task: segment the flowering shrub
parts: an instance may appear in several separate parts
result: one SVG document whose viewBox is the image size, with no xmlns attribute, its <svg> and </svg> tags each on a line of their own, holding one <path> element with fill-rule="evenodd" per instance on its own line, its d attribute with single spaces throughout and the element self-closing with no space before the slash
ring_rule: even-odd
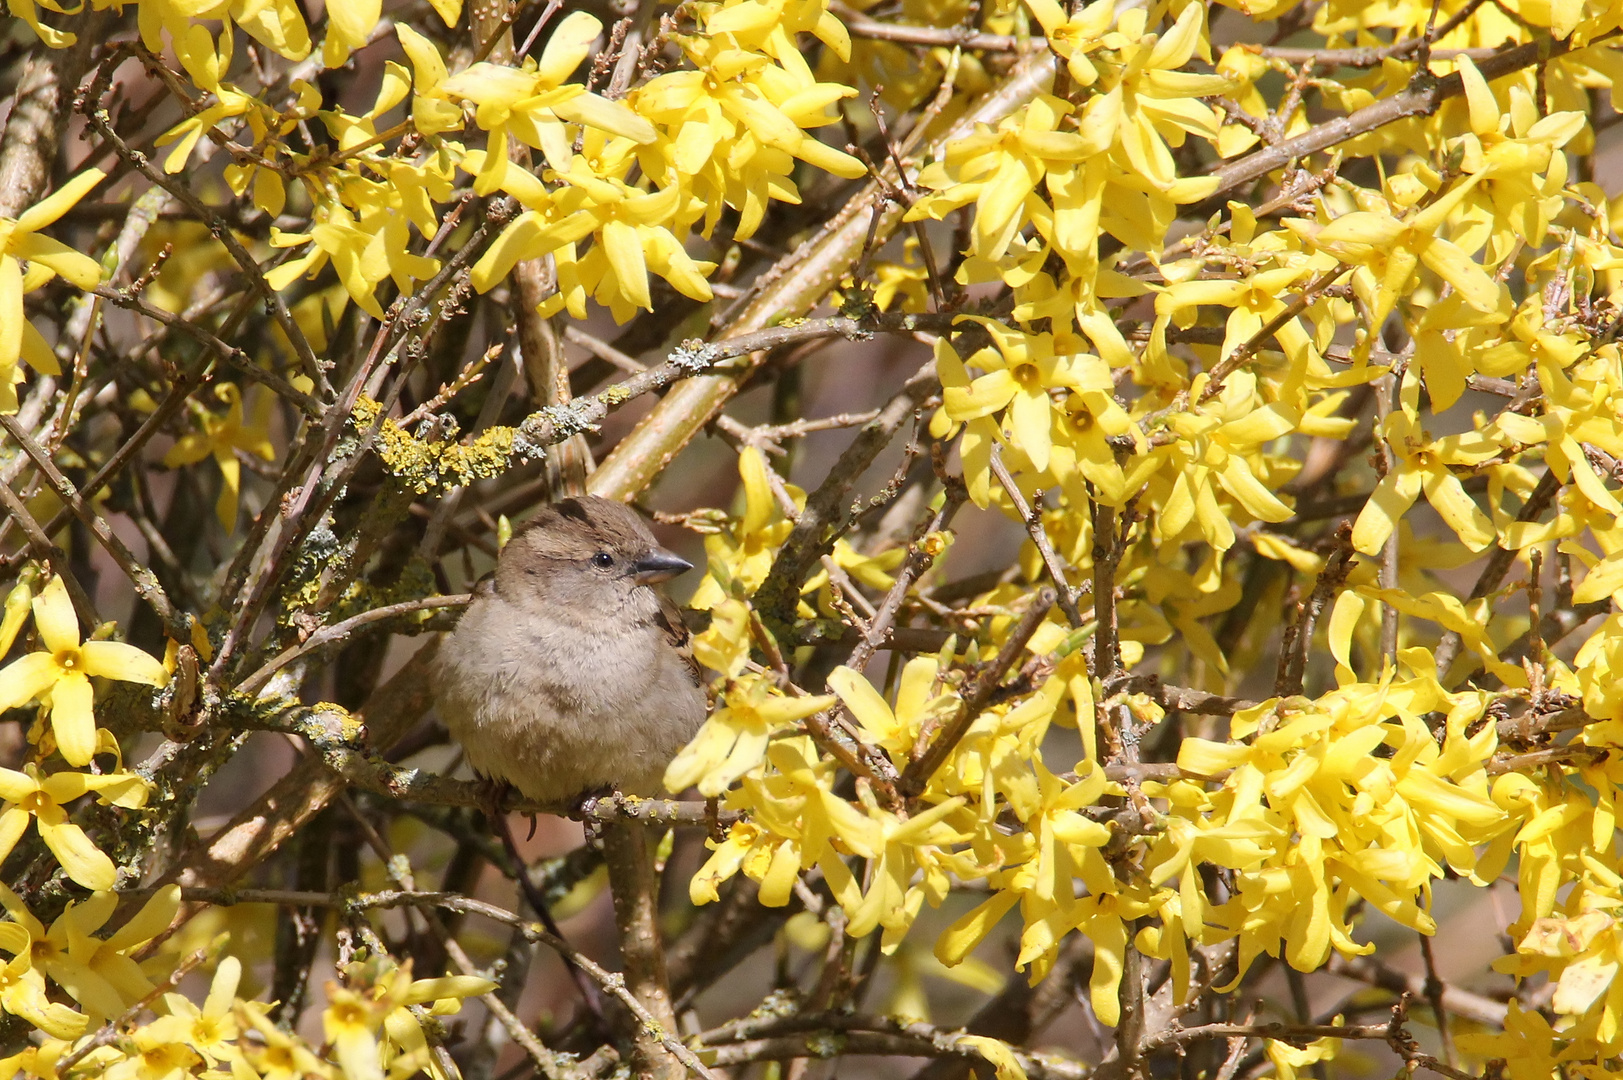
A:
<svg viewBox="0 0 1623 1080">
<path fill-rule="evenodd" d="M 1598 0 L 1394 3 L 711 0 L 562 11 L 551 5 L 295 3 L 11 0 L 3 48 L 15 76 L 0 151 L 1 704 L 9 724 L 0 776 L 0 1078 L 543 1076 L 803 1074 L 808 1059 L 931 1058 L 920 1076 L 1387 1075 L 1602 1077 L 1623 1061 L 1623 867 L 1616 829 L 1623 751 L 1623 253 L 1615 97 L 1623 7 Z M 430 712 L 434 642 L 531 504 L 574 490 L 657 504 L 670 540 L 706 562 L 688 600 L 715 707 L 665 776 L 673 797 L 505 808 L 651 826 L 668 888 L 615 877 L 620 960 L 554 938 L 514 898 L 522 846 L 491 843 L 492 792 L 469 781 Z M 526 873 L 583 943 L 608 915 L 592 845 Z M 611 1004 L 576 1011 L 553 949 Z"/>
</svg>

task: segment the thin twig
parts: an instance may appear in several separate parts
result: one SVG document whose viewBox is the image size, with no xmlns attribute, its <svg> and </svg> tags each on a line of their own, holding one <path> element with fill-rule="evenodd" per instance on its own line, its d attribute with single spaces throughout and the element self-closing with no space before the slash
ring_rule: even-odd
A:
<svg viewBox="0 0 1623 1080">
<path fill-rule="evenodd" d="M 183 642 L 190 638 L 190 620 L 175 608 L 151 569 L 141 564 L 101 517 L 80 495 L 72 483 L 58 470 L 48 454 L 12 416 L 0 414 L 0 424 L 30 458 L 60 499 L 91 533 L 103 549 L 130 581 L 138 595 L 150 605 L 163 622 L 171 638 Z"/>
<path fill-rule="evenodd" d="M 1070 584 L 1065 570 L 1046 532 L 1040 513 L 1036 512 L 1026 500 L 1002 459 L 1001 446 L 994 443 L 990 453 L 990 466 L 993 473 L 1009 495 L 1022 522 L 1040 555 L 1055 589 L 1059 606 L 1074 630 L 1082 627 L 1083 620 L 1077 605 L 1077 598 L 1082 590 Z"/>
<path fill-rule="evenodd" d="M 996 657 L 977 674 L 951 720 L 931 740 L 932 729 L 927 725 L 920 732 L 913 760 L 903 772 L 901 783 L 903 794 L 917 794 L 945 761 L 984 709 L 1005 675 L 1011 668 L 1056 601 L 1054 589 L 1044 588 L 1037 592 L 1017 623 L 1011 627 Z"/>
</svg>

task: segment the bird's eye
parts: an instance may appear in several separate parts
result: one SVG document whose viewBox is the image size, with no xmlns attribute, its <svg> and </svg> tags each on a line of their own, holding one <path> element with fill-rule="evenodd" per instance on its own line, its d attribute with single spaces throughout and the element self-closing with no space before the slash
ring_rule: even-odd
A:
<svg viewBox="0 0 1623 1080">
<path fill-rule="evenodd" d="M 599 569 L 607 569 L 613 566 L 614 560 L 611 554 L 605 551 L 600 551 L 591 557 L 592 564 Z"/>
</svg>

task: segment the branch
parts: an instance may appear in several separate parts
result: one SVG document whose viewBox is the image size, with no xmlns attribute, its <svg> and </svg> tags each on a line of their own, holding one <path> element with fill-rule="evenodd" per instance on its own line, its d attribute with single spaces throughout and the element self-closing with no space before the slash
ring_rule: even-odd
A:
<svg viewBox="0 0 1623 1080">
<path fill-rule="evenodd" d="M 18 443 L 66 506 L 92 534 L 103 549 L 130 581 L 136 592 L 158 614 L 171 638 L 178 642 L 190 641 L 190 619 L 174 607 L 151 569 L 141 564 L 101 517 L 80 495 L 72 483 L 58 470 L 48 454 L 12 416 L 0 414 L 0 426 Z"/>
<path fill-rule="evenodd" d="M 1066 571 L 1047 534 L 1040 514 L 1026 500 L 1002 459 L 1001 444 L 994 443 L 990 452 L 990 468 L 1009 496 L 1027 532 L 1039 553 L 1056 591 L 1058 602 L 1073 630 L 1082 628 L 1083 620 L 1077 605 L 1077 599 L 1084 590 L 1069 583 Z"/>
<path fill-rule="evenodd" d="M 806 311 L 820 301 L 855 261 L 869 239 L 869 209 L 882 197 L 882 185 L 876 181 L 846 202 L 842 211 L 817 234 L 757 279 L 764 284 L 749 303 L 731 317 L 722 342 L 756 332 L 781 316 Z M 694 377 L 674 389 L 613 449 L 587 483 L 592 494 L 623 500 L 640 492 L 738 391 L 742 378 L 759 363 L 754 359 L 725 372 Z M 1034 54 L 1022 60 L 997 88 L 970 109 L 929 149 L 938 160 L 949 142 L 974 132 L 977 124 L 994 124 L 1016 111 L 1040 91 L 1053 70 L 1048 54 Z M 888 237 L 901 218 L 901 208 L 890 207 L 878 218 L 878 241 Z M 881 179 L 894 185 L 899 179 L 887 163 Z"/>
<path fill-rule="evenodd" d="M 1017 623 L 1011 628 L 996 657 L 978 672 L 952 718 L 932 741 L 934 728 L 927 723 L 920 731 L 913 761 L 905 769 L 901 780 L 902 794 L 911 796 L 920 793 L 984 709 L 1004 677 L 1048 614 L 1056 599 L 1055 590 L 1045 587 L 1037 592 Z"/>
<path fill-rule="evenodd" d="M 1405 118 L 1430 115 L 1446 100 L 1463 94 L 1463 81 L 1457 73 L 1435 78 L 1421 71 L 1405 90 L 1341 117 L 1318 125 L 1296 137 L 1259 150 L 1246 157 L 1212 168 L 1209 173 L 1220 181 L 1211 199 L 1220 201 L 1236 193 L 1241 187 L 1293 162 Z M 1572 42 L 1544 39 L 1500 51 L 1476 64 L 1484 79 L 1490 82 L 1514 71 L 1550 61 L 1573 49 Z M 1622 31 L 1613 30 L 1580 46 L 1587 47 L 1609 40 Z"/>
</svg>

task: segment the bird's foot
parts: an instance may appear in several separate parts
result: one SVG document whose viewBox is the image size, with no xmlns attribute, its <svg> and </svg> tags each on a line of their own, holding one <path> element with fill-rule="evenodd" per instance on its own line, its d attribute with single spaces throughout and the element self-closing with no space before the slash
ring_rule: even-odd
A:
<svg viewBox="0 0 1623 1080">
<path fill-rule="evenodd" d="M 610 784 L 583 793 L 574 801 L 569 815 L 582 823 L 586 844 L 594 850 L 601 850 L 603 821 L 598 815 L 601 809 L 618 804 L 621 797 L 619 792 Z"/>
<path fill-rule="evenodd" d="M 509 800 L 515 788 L 507 781 L 479 775 L 477 782 L 479 789 L 480 807 L 486 815 L 493 829 L 499 832 L 505 813 L 505 805 Z M 532 834 L 534 820 L 532 815 Z"/>
</svg>

